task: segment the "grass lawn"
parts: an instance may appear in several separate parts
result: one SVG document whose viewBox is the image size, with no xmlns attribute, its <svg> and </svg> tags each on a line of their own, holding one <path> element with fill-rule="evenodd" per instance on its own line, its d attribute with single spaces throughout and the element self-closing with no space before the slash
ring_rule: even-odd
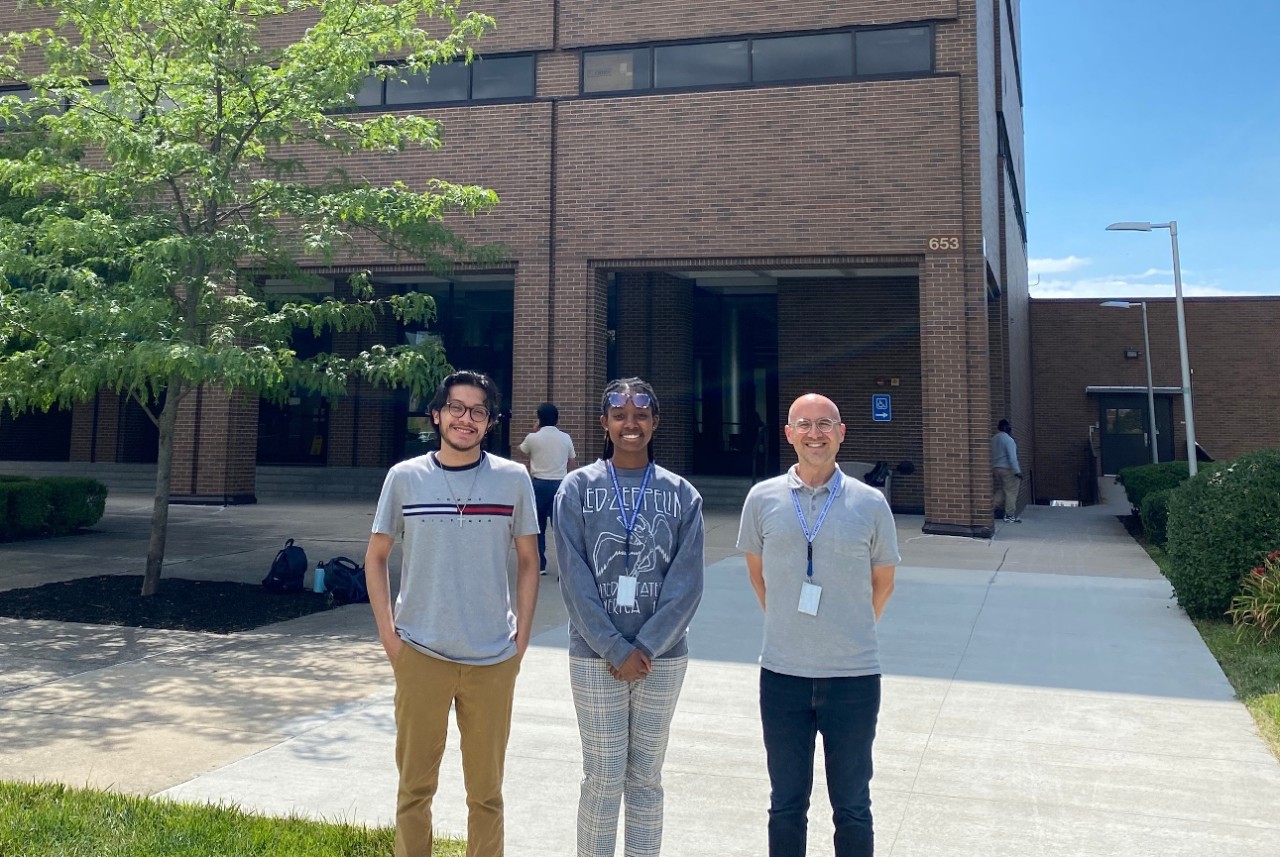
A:
<svg viewBox="0 0 1280 857">
<path fill-rule="evenodd" d="M 36 785 L 0 782 L 0 854 L 27 857 L 385 857 L 393 851 L 392 829 L 256 816 L 225 807 L 178 804 L 161 800 L 53 785 Z M 464 857 L 465 844 L 457 840 L 436 840 L 434 853 L 440 857 Z"/>
<path fill-rule="evenodd" d="M 1250 627 L 1238 628 L 1226 620 L 1194 620 L 1195 624 L 1207 646 L 1219 663 L 1240 699 L 1252 714 L 1260 732 L 1276 757 L 1280 760 L 1280 640 L 1273 639 L 1268 643 L 1260 643 L 1256 631 Z M 1167 577 L 1170 559 L 1166 551 L 1136 536 Z"/>
</svg>

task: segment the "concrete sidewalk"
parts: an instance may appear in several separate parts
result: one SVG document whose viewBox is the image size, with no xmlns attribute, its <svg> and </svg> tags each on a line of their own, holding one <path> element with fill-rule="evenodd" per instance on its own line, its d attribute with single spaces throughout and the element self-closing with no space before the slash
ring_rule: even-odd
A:
<svg viewBox="0 0 1280 857">
<path fill-rule="evenodd" d="M 919 517 L 898 516 L 904 564 L 880 631 L 886 677 L 873 783 L 879 854 L 909 857 L 1064 855 L 1275 855 L 1280 853 L 1280 768 L 1153 564 L 1114 518 L 1119 507 L 1033 508 L 987 541 L 921 535 Z M 382 824 L 391 822 L 395 784 L 390 671 L 377 644 L 367 606 L 357 605 L 230 637 L 0 619 L 0 775 L 239 804 L 247 809 Z M 708 512 L 707 592 L 691 633 L 691 661 L 666 763 L 666 855 L 762 855 L 768 792 L 755 698 L 761 620 L 734 545 L 736 514 Z M 567 677 L 563 607 L 553 577 L 543 579 L 537 634 L 521 669 L 507 777 L 508 853 L 522 857 L 572 854 L 580 754 Z M 283 538 L 295 536 L 311 556 L 362 553 L 372 507 L 322 503 L 210 509 L 174 507 L 168 576 L 260 579 Z M 0 589 L 106 571 L 134 573 L 144 552 L 148 498 L 117 498 L 96 534 L 0 547 Z M 465 810 L 455 734 L 444 766 L 435 815 L 442 832 L 464 832 Z M 819 781 L 811 818 L 810 854 L 831 855 L 829 810 Z"/>
</svg>

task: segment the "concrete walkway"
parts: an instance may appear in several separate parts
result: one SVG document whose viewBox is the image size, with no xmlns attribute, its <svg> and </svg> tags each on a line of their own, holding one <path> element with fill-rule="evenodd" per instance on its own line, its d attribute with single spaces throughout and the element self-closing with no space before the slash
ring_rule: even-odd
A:
<svg viewBox="0 0 1280 857">
<path fill-rule="evenodd" d="M 1155 567 L 1115 519 L 1116 507 L 1028 508 L 1023 524 L 1002 524 L 991 541 L 923 536 L 920 517 L 898 517 L 904 563 L 881 629 L 885 682 L 873 787 L 880 856 L 907 857 L 1083 855 L 1257 857 L 1280 855 L 1280 769 Z M 190 801 L 223 801 L 257 811 L 388 824 L 395 799 L 390 671 L 376 642 L 367 606 L 357 605 L 230 637 L 0 619 L 0 777 L 87 784 Z M 692 659 L 666 763 L 667 811 L 665 856 L 764 855 L 768 790 L 755 698 L 761 618 L 733 544 L 737 522 L 732 512 L 708 512 L 707 595 L 691 632 Z M 525 857 L 572 855 L 580 755 L 567 677 L 563 607 L 553 577 L 544 579 L 535 640 L 522 666 L 508 766 L 508 853 Z M 283 538 L 295 536 L 312 557 L 362 554 L 372 504 L 274 504 L 224 509 L 174 507 L 167 575 L 259 581 Z M 96 534 L 0 547 L 0 589 L 87 574 L 136 572 L 144 551 L 148 498 L 114 498 Z M 465 807 L 454 735 L 444 767 L 435 816 L 443 833 L 465 831 Z M 829 810 L 819 782 L 811 819 L 810 854 L 831 855 Z"/>
</svg>

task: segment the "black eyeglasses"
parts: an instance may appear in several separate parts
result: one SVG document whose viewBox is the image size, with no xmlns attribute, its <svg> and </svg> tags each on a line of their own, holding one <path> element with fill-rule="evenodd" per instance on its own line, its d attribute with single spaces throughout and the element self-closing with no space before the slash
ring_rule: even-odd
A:
<svg viewBox="0 0 1280 857">
<path fill-rule="evenodd" d="M 469 414 L 474 421 L 481 423 L 486 423 L 490 417 L 491 411 L 486 407 L 482 405 L 471 406 L 469 407 L 457 401 L 450 401 L 445 403 L 444 409 L 451 415 L 456 418 L 460 418 L 465 414 Z"/>
<path fill-rule="evenodd" d="M 609 406 L 613 408 L 622 408 L 629 399 L 635 407 L 640 409 L 649 408 L 652 403 L 652 398 L 649 394 L 641 392 L 633 392 L 615 391 L 607 394 L 606 399 Z"/>
</svg>

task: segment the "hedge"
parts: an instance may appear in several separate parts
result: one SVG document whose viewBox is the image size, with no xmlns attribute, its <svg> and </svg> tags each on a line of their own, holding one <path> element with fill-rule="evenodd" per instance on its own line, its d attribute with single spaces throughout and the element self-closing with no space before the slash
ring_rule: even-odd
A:
<svg viewBox="0 0 1280 857">
<path fill-rule="evenodd" d="M 1140 515 L 1144 533 L 1148 541 L 1162 548 L 1167 545 L 1168 501 L 1175 489 L 1163 489 L 1147 493 L 1143 498 L 1140 510 Z"/>
<path fill-rule="evenodd" d="M 34 480 L 24 476 L 0 476 L 0 540 L 13 540 L 45 535 L 65 534 L 95 524 L 104 514 L 107 487 L 99 481 L 81 477 L 53 477 Z"/>
<path fill-rule="evenodd" d="M 1134 510 L 1140 512 L 1145 497 L 1152 492 L 1175 488 L 1190 478 L 1186 461 L 1170 461 L 1124 468 L 1118 473 L 1118 480 L 1124 487 L 1128 498 Z"/>
<path fill-rule="evenodd" d="M 78 529 L 91 526 L 101 519 L 105 511 L 107 487 L 99 481 L 84 477 L 52 477 L 39 480 L 50 487 L 50 512 L 47 521 L 48 527 L 55 533 L 71 533 Z"/>
<path fill-rule="evenodd" d="M 0 482 L 0 539 L 10 540 L 40 534 L 49 515 L 51 488 L 37 480 Z"/>
<path fill-rule="evenodd" d="M 1230 606 L 1232 597 L 1239 592 L 1242 576 L 1280 546 L 1280 450 L 1270 449 L 1247 454 L 1229 462 L 1206 468 L 1171 494 L 1168 506 L 1168 551 L 1171 562 L 1169 577 L 1181 604 L 1191 618 L 1221 618 Z"/>
</svg>

